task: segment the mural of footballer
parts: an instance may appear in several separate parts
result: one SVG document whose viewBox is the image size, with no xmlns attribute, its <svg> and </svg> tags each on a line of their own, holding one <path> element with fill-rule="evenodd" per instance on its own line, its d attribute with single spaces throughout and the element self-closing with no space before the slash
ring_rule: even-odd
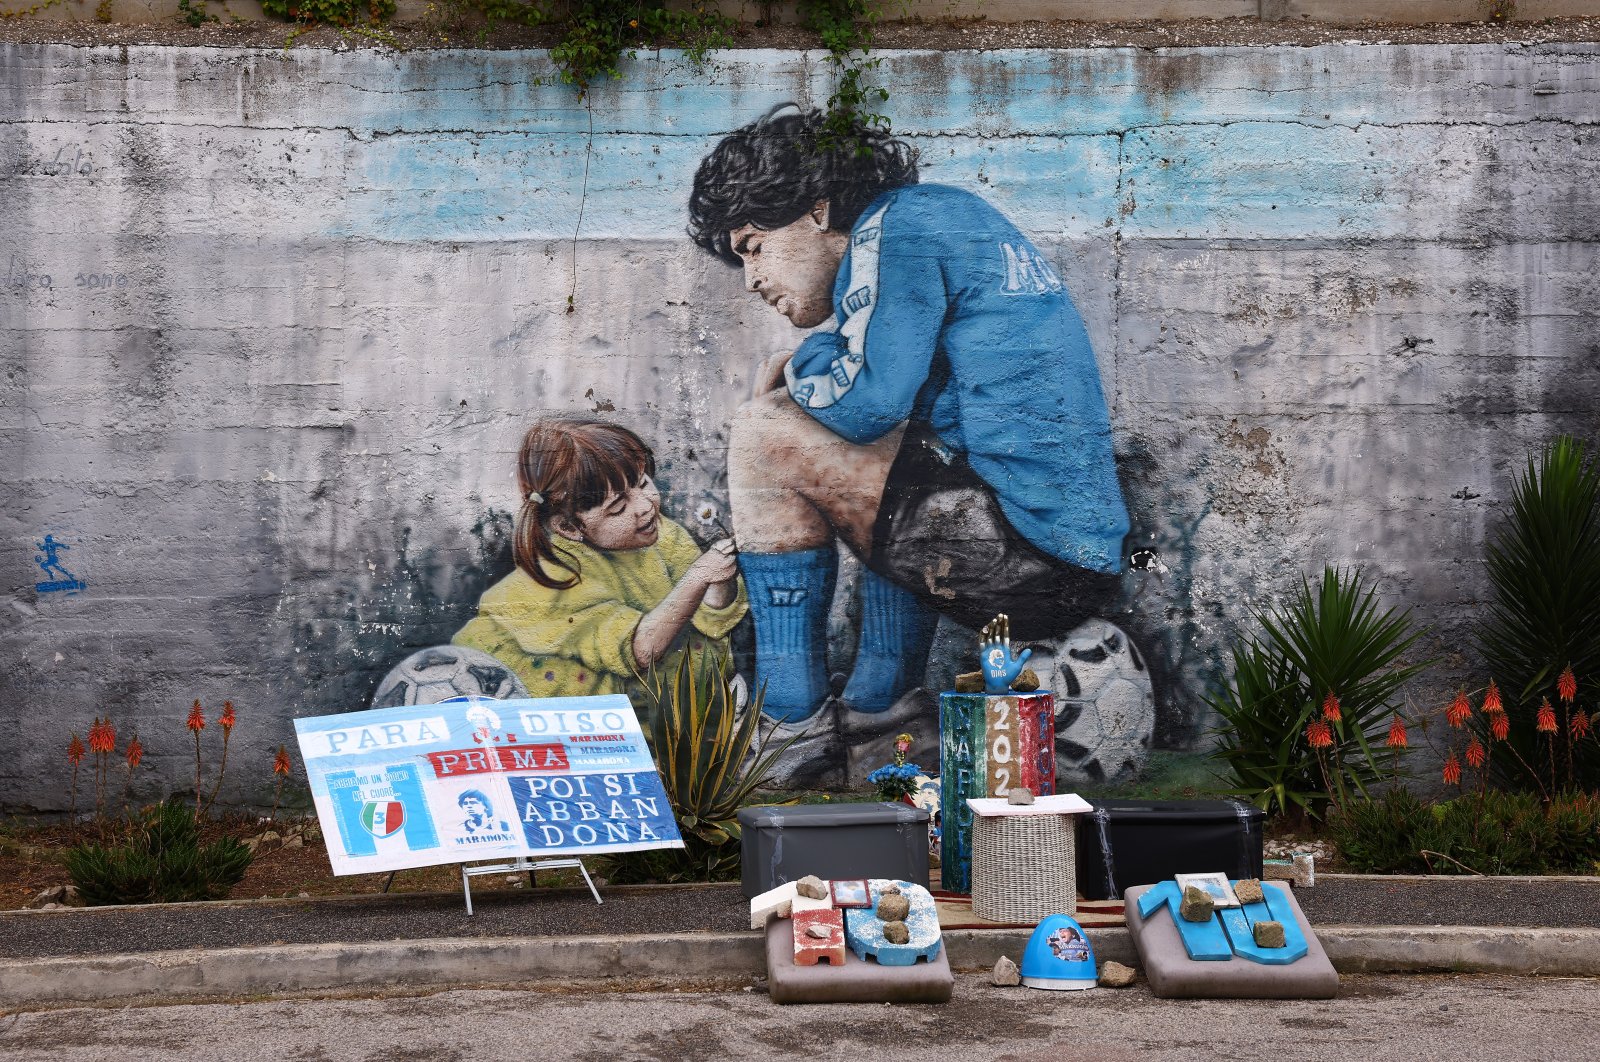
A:
<svg viewBox="0 0 1600 1062">
<path fill-rule="evenodd" d="M 838 764 L 841 747 L 880 742 L 927 708 L 901 694 L 920 684 L 939 613 L 973 630 L 1001 611 L 1029 638 L 1059 637 L 1098 612 L 1117 591 L 1128 518 L 1115 466 L 1109 417 L 1087 331 L 1054 269 L 1023 234 L 983 198 L 956 188 L 919 183 L 915 148 L 878 130 L 860 130 L 863 146 L 821 140 L 822 113 L 786 104 L 724 138 L 701 163 L 691 193 L 689 235 L 698 246 L 743 272 L 744 286 L 809 335 L 793 350 L 761 365 L 754 398 L 735 415 L 729 454 L 730 503 L 756 636 L 757 681 L 766 683 L 765 711 L 780 724 L 776 740 L 797 739 L 780 767 L 780 782 L 803 784 Z M 865 564 L 860 641 L 854 669 L 839 701 L 830 698 L 824 650 L 840 538 Z"/>
</svg>

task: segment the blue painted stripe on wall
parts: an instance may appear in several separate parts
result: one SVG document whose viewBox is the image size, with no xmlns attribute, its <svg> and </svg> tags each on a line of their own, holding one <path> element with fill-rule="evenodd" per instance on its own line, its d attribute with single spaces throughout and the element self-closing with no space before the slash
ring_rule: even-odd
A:
<svg viewBox="0 0 1600 1062">
<path fill-rule="evenodd" d="M 1476 83 L 1465 93 L 1447 74 L 1471 48 L 1395 48 L 1418 71 L 1407 93 L 1358 77 L 1353 45 L 1306 49 L 1200 49 L 1162 54 L 1156 64 L 1130 50 L 888 53 L 879 76 L 891 87 L 890 116 L 924 150 L 925 179 L 978 190 L 1036 237 L 1076 238 L 1109 228 L 1144 238 L 1369 238 L 1401 231 L 1431 237 L 1493 178 L 1494 116 L 1515 106 L 1528 115 L 1528 86 L 1509 74 L 1502 84 Z M 366 108 L 339 118 L 352 127 L 346 209 L 332 234 L 395 241 L 569 239 L 577 222 L 590 116 L 567 86 L 529 83 L 547 69 L 543 53 L 431 53 L 386 71 L 371 63 L 337 73 Z M 686 195 L 696 166 L 718 137 L 786 99 L 825 99 L 827 81 L 817 53 L 750 51 L 720 54 L 705 81 L 682 61 L 638 62 L 627 80 L 597 89 L 583 236 L 594 239 L 673 239 L 684 230 Z M 1503 135 L 1507 143 L 1543 136 L 1555 123 L 1526 122 Z M 1549 95 L 1568 129 L 1586 120 L 1556 88 Z M 1559 87 L 1568 66 L 1546 61 L 1538 76 Z M 1465 129 L 1451 129 L 1445 119 L 1455 111 L 1472 111 Z M 1441 160 L 1435 173 L 1417 165 L 1418 158 Z M 308 67 L 336 62 L 325 54 Z"/>
</svg>

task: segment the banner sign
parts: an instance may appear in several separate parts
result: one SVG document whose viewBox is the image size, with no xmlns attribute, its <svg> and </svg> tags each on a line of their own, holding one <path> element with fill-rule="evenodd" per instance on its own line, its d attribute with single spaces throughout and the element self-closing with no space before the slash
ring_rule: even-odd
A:
<svg viewBox="0 0 1600 1062">
<path fill-rule="evenodd" d="M 574 855 L 683 847 L 670 804 L 630 702 L 621 694 L 575 698 L 465 701 L 398 707 L 295 720 L 297 736 L 334 874 L 347 875 L 489 859 Z"/>
</svg>

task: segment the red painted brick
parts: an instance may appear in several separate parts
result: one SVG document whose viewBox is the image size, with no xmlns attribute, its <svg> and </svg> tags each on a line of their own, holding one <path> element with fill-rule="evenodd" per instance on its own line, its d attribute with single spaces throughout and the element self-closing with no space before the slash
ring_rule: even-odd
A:
<svg viewBox="0 0 1600 1062">
<path fill-rule="evenodd" d="M 794 964 L 800 966 L 815 966 L 822 960 L 833 966 L 842 966 L 845 962 L 846 950 L 843 912 L 833 909 L 796 912 L 792 918 L 794 937 Z M 828 937 L 823 939 L 810 936 L 806 931 L 812 925 L 825 926 L 829 931 Z"/>
</svg>

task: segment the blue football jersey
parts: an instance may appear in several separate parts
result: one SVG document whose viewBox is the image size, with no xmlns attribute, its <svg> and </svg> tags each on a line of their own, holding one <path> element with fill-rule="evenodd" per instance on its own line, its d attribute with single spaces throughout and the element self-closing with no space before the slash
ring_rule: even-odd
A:
<svg viewBox="0 0 1600 1062">
<path fill-rule="evenodd" d="M 1108 410 L 1084 324 L 1050 262 L 994 207 L 970 192 L 937 185 L 913 185 L 888 192 L 868 206 L 853 229 L 833 292 L 835 318 L 804 341 L 786 370 L 789 393 L 809 414 L 840 436 L 859 445 L 874 441 L 907 419 L 926 422 L 950 450 L 964 454 L 975 472 L 992 488 L 1011 525 L 1038 548 L 1064 561 L 1101 572 L 1119 572 L 1129 522 L 1115 466 Z"/>
</svg>

